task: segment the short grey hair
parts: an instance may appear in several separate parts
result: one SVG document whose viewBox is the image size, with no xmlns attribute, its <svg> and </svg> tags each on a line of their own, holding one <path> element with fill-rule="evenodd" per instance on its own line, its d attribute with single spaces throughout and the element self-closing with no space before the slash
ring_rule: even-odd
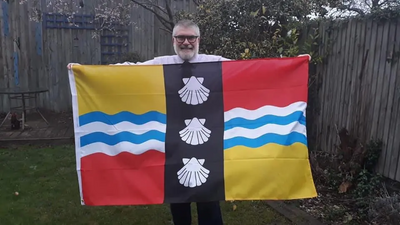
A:
<svg viewBox="0 0 400 225">
<path fill-rule="evenodd" d="M 197 24 L 191 20 L 190 20 L 184 19 L 186 20 L 181 20 L 176 23 L 173 29 L 172 35 L 175 36 L 177 28 L 179 27 L 188 28 L 193 28 L 198 36 L 200 36 L 200 30 Z"/>
</svg>

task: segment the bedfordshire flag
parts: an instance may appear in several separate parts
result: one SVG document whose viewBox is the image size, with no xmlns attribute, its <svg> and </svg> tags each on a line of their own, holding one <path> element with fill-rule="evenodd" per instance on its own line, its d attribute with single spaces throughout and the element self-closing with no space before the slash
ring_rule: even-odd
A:
<svg viewBox="0 0 400 225">
<path fill-rule="evenodd" d="M 309 164 L 306 129 L 306 115 L 308 84 L 308 57 L 282 58 L 166 65 L 103 66 L 85 65 L 74 66 L 69 75 L 72 96 L 76 149 L 76 159 L 81 201 L 84 205 L 136 205 L 223 200 L 284 200 L 316 197 L 316 192 Z"/>
</svg>

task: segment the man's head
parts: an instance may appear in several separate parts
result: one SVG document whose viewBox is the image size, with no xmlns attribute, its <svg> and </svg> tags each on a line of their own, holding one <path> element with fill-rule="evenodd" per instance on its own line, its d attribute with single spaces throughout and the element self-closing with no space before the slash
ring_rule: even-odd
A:
<svg viewBox="0 0 400 225">
<path fill-rule="evenodd" d="M 176 54 L 184 60 L 189 60 L 193 58 L 197 53 L 198 55 L 200 36 L 200 31 L 198 26 L 193 21 L 187 20 L 182 20 L 175 24 L 172 35 L 173 41 L 173 46 Z"/>
</svg>

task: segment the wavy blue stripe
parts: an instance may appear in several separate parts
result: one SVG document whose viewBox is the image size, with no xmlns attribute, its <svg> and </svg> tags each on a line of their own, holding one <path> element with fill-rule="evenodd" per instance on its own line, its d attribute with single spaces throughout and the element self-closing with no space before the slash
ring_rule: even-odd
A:
<svg viewBox="0 0 400 225">
<path fill-rule="evenodd" d="M 112 115 L 109 115 L 105 113 L 99 111 L 95 111 L 79 116 L 79 122 L 80 126 L 82 126 L 89 123 L 96 122 L 102 122 L 109 125 L 114 125 L 119 123 L 123 121 L 125 121 L 140 125 L 140 124 L 144 124 L 150 121 L 157 121 L 161 123 L 166 124 L 166 115 L 162 113 L 155 111 L 151 111 L 141 115 L 137 115 L 133 113 L 126 111 L 120 112 L 116 114 Z"/>
<path fill-rule="evenodd" d="M 115 145 L 121 142 L 125 141 L 130 142 L 136 144 L 144 143 L 145 142 L 152 139 L 157 140 L 163 142 L 165 142 L 165 133 L 153 130 L 140 135 L 139 135 L 124 131 L 125 132 L 121 132 L 114 135 L 109 135 L 105 133 L 101 132 L 95 132 L 85 135 L 80 138 L 81 146 L 82 147 L 93 143 L 98 142 L 104 143 L 108 145 Z"/>
<path fill-rule="evenodd" d="M 266 115 L 264 116 L 254 120 L 250 120 L 242 118 L 234 118 L 224 123 L 224 130 L 228 130 L 235 127 L 241 127 L 249 129 L 255 129 L 264 125 L 269 124 L 286 125 L 296 121 L 299 121 L 300 124 L 306 125 L 306 119 L 304 116 L 302 111 L 296 111 L 286 116 L 282 116 Z"/>
<path fill-rule="evenodd" d="M 285 135 L 272 134 L 270 133 L 263 135 L 255 139 L 251 139 L 242 137 L 235 137 L 224 141 L 224 149 L 228 149 L 239 145 L 248 147 L 253 148 L 257 148 L 270 143 L 274 143 L 286 146 L 289 146 L 295 143 L 301 143 L 305 145 L 307 145 L 307 137 L 304 135 L 296 132 L 292 132 L 291 134 Z"/>
</svg>

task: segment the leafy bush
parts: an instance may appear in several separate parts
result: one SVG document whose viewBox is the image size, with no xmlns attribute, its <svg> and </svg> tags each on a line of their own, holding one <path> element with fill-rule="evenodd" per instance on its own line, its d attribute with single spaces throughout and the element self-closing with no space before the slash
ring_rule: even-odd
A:
<svg viewBox="0 0 400 225">
<path fill-rule="evenodd" d="M 264 0 L 258 1 L 236 0 L 224 1 L 226 0 L 210 0 L 208 1 L 203 1 L 199 6 L 197 11 L 193 14 L 182 12 L 177 15 L 177 19 L 191 19 L 197 22 L 201 31 L 201 38 L 200 51 L 207 54 L 215 54 L 234 59 L 246 59 L 266 57 L 293 56 L 300 54 L 311 53 L 306 48 L 300 53 L 299 44 L 299 37 L 301 33 L 299 25 L 311 11 L 311 4 L 300 4 L 299 1 L 280 1 Z"/>
</svg>

